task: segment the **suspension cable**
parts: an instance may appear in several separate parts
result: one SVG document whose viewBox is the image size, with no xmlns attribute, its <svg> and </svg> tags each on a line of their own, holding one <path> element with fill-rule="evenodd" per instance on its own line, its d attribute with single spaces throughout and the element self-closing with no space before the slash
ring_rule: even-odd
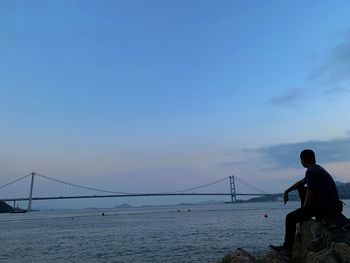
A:
<svg viewBox="0 0 350 263">
<path fill-rule="evenodd" d="M 239 178 L 240 177 L 234 176 L 235 179 L 239 182 L 257 191 L 265 194 L 270 194 L 265 191 L 252 185 L 251 185 L 248 183 Z"/>
<path fill-rule="evenodd" d="M 228 175 L 227 177 L 225 177 L 216 181 L 214 181 L 214 182 L 199 186 L 190 188 L 187 189 L 174 191 L 170 192 L 165 192 L 170 194 L 172 193 L 176 193 L 185 192 L 197 189 L 202 188 L 218 183 L 223 181 L 227 179 L 228 177 L 229 179 Z"/>
<path fill-rule="evenodd" d="M 43 178 L 60 183 L 83 189 L 88 190 L 100 192 L 118 194 L 127 194 L 125 195 L 134 194 L 138 194 L 136 193 L 122 192 L 105 190 L 101 189 L 93 188 L 75 184 L 70 183 L 60 180 L 43 175 L 36 173 L 35 174 Z M 179 193 L 206 187 L 223 181 L 227 179 L 229 177 L 225 177 L 223 178 L 210 183 L 203 185 L 182 190 L 171 191 L 167 192 L 161 192 L 165 194 Z"/>
<path fill-rule="evenodd" d="M 70 183 L 53 178 L 43 175 L 36 173 L 34 173 L 40 177 L 53 181 L 63 184 L 79 188 L 86 190 L 88 190 L 100 192 L 116 194 L 134 194 L 136 193 L 132 193 L 122 192 L 112 191 L 100 189 L 88 187 L 80 185 Z"/>
<path fill-rule="evenodd" d="M 0 190 L 1 189 L 12 184 L 17 182 L 23 179 L 32 175 L 32 173 L 29 174 L 22 177 L 12 181 L 2 186 L 0 186 Z"/>
<path fill-rule="evenodd" d="M 125 195 L 136 194 L 138 193 L 123 192 L 106 190 L 79 185 L 70 183 L 60 180 L 43 175 L 36 173 L 34 174 L 45 179 L 52 181 L 63 184 L 82 189 L 87 190 L 106 193 L 113 194 L 123 194 Z M 229 176 L 223 178 L 207 184 L 202 185 L 181 190 L 163 192 L 161 193 L 168 194 L 186 192 L 210 186 L 226 180 Z M 259 192 L 266 194 L 268 194 L 267 192 L 254 186 L 247 183 L 235 175 L 235 179 L 239 182 Z M 12 181 L 2 186 L 0 186 L 0 190 L 1 189 L 12 184 L 17 182 L 27 177 L 32 175 L 32 173 L 29 174 L 22 177 Z"/>
</svg>

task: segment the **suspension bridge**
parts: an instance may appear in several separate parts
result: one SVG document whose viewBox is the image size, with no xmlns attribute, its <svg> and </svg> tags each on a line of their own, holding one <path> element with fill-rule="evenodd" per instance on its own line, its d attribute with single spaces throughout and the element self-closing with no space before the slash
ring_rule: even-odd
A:
<svg viewBox="0 0 350 263">
<path fill-rule="evenodd" d="M 170 196 L 228 196 L 232 203 L 237 201 L 237 196 L 271 196 L 282 195 L 280 194 L 271 194 L 248 183 L 236 176 L 228 176 L 218 180 L 202 185 L 185 189 L 165 192 L 147 193 L 137 193 L 114 191 L 94 188 L 67 182 L 33 172 L 31 173 L 0 186 L 0 201 L 9 202 L 13 202 L 13 207 L 16 207 L 16 202 L 23 201 L 28 201 L 28 206 L 27 211 L 31 211 L 33 201 L 46 200 L 82 199 L 95 198 L 107 198 L 130 197 Z M 198 192 L 199 189 L 207 188 L 213 185 L 225 182 L 225 181 L 229 183 L 229 192 Z M 22 188 L 25 188 L 29 190 L 25 196 L 17 197 L 13 197 L 13 185 L 22 184 Z M 236 181 L 255 191 L 251 193 L 239 193 L 236 189 Z"/>
</svg>

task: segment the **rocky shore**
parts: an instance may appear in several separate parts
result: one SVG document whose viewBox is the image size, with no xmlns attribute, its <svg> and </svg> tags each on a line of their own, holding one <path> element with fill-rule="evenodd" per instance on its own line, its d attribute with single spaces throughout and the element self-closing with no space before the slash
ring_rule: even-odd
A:
<svg viewBox="0 0 350 263">
<path fill-rule="evenodd" d="M 297 225 L 296 236 L 292 254 L 292 257 L 289 259 L 284 256 L 279 254 L 273 250 L 268 251 L 264 257 L 256 258 L 243 249 L 239 248 L 227 255 L 221 260 L 215 263 L 288 263 L 350 263 L 350 225 L 349 220 L 344 217 L 330 224 L 326 225 L 324 223 L 312 220 L 305 221 Z"/>
</svg>

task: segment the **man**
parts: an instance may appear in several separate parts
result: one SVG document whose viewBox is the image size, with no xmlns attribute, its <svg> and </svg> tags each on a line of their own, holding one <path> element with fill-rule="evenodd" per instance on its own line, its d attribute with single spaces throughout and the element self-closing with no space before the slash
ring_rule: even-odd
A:
<svg viewBox="0 0 350 263">
<path fill-rule="evenodd" d="M 284 191 L 284 200 L 285 204 L 289 200 L 288 193 L 294 190 L 297 190 L 299 194 L 301 202 L 301 208 L 297 209 L 286 216 L 285 227 L 285 238 L 284 245 L 281 247 L 270 246 L 274 249 L 290 257 L 295 236 L 296 224 L 311 218 L 314 217 L 318 220 L 331 218 L 342 212 L 342 202 L 340 201 L 335 183 L 332 177 L 326 170 L 316 163 L 315 153 L 311 149 L 306 149 L 301 152 L 300 157 L 301 163 L 307 170 L 303 179 L 295 183 Z"/>
</svg>

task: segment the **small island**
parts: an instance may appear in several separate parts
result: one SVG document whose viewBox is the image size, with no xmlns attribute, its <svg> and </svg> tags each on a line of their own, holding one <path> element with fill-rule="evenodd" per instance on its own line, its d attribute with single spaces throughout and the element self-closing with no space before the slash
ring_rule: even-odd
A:
<svg viewBox="0 0 350 263">
<path fill-rule="evenodd" d="M 14 210 L 13 207 L 12 207 L 5 202 L 4 201 L 0 201 L 0 213 L 9 213 L 13 211 Z"/>
<path fill-rule="evenodd" d="M 25 213 L 28 211 L 25 209 L 23 209 L 16 207 L 15 208 L 9 205 L 5 202 L 4 201 L 0 201 L 0 213 Z"/>
</svg>

